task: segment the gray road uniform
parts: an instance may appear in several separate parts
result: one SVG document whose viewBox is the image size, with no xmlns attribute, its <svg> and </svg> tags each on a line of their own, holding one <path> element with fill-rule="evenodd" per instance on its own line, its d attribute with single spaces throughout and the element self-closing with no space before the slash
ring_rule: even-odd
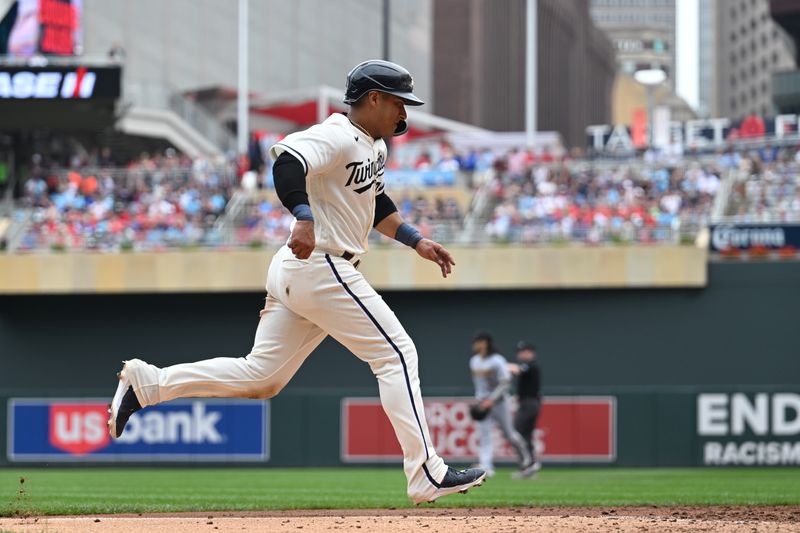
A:
<svg viewBox="0 0 800 533">
<path fill-rule="evenodd" d="M 479 459 L 480 467 L 489 470 L 493 470 L 493 459 L 492 430 L 493 424 L 497 424 L 508 441 L 516 450 L 520 460 L 520 466 L 524 468 L 530 463 L 531 457 L 523 438 L 514 428 L 512 421 L 511 408 L 508 393 L 511 381 L 511 375 L 508 369 L 506 359 L 501 355 L 497 353 L 484 357 L 478 354 L 473 355 L 469 362 L 475 388 L 475 397 L 479 400 L 492 399 L 494 403 L 487 417 L 478 423 L 480 431 L 480 446 Z"/>
</svg>

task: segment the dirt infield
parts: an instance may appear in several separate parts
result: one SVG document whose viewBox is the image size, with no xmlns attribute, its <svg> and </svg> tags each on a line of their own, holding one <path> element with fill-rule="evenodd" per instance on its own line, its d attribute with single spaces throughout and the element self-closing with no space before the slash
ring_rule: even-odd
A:
<svg viewBox="0 0 800 533">
<path fill-rule="evenodd" d="M 100 515 L 94 516 L 5 518 L 0 520 L 0 531 L 43 533 L 142 533 L 204 533 L 253 531 L 286 532 L 362 531 L 399 532 L 446 532 L 458 533 L 470 531 L 513 532 L 538 531 L 566 532 L 571 531 L 628 532 L 656 531 L 671 532 L 800 532 L 800 506 L 716 507 L 640 507 L 596 508 L 568 507 L 452 509 L 441 508 L 350 510 L 283 511 L 275 512 L 197 513 L 141 515 Z"/>
</svg>

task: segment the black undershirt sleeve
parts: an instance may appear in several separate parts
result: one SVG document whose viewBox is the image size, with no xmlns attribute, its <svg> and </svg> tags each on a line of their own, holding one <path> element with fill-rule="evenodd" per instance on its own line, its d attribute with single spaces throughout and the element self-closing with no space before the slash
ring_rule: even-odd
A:
<svg viewBox="0 0 800 533">
<path fill-rule="evenodd" d="M 398 211 L 397 208 L 389 196 L 384 191 L 376 196 L 376 201 L 373 227 L 376 227 L 380 222 L 393 213 Z"/>
<path fill-rule="evenodd" d="M 284 151 L 276 160 L 273 166 L 273 175 L 275 187 L 278 196 L 282 203 L 290 212 L 298 205 L 304 204 L 309 205 L 309 199 L 306 190 L 306 183 L 304 167 L 300 161 L 292 155 Z"/>
</svg>

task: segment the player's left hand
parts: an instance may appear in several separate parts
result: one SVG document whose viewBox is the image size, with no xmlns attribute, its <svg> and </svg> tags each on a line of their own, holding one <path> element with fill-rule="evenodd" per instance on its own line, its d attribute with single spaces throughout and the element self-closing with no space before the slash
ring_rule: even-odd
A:
<svg viewBox="0 0 800 533">
<path fill-rule="evenodd" d="M 455 263 L 450 253 L 441 245 L 429 239 L 421 239 L 415 248 L 416 252 L 423 258 L 435 262 L 440 266 L 443 278 L 450 274 Z"/>
</svg>

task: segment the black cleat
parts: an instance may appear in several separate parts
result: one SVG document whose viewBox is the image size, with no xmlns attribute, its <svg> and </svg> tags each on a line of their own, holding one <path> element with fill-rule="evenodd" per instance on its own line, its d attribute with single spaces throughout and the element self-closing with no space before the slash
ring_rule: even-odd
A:
<svg viewBox="0 0 800 533">
<path fill-rule="evenodd" d="M 108 411 L 110 415 L 108 422 L 109 433 L 112 438 L 119 438 L 124 430 L 125 426 L 131 415 L 142 408 L 130 382 L 126 377 L 124 371 L 117 374 L 120 381 L 109 409 Z"/>
<path fill-rule="evenodd" d="M 444 477 L 440 483 L 440 488 L 450 488 L 465 485 L 469 485 L 467 488 L 473 487 L 476 481 L 482 481 L 485 476 L 485 471 L 478 468 L 473 468 L 459 471 L 452 468 L 453 467 L 449 467 Z"/>
<path fill-rule="evenodd" d="M 431 503 L 435 502 L 440 497 L 445 496 L 450 494 L 459 493 L 465 494 L 470 488 L 480 486 L 485 481 L 486 473 L 483 469 L 475 468 L 464 470 L 456 470 L 449 466 L 447 472 L 432 496 L 424 500 L 415 502 L 418 504 L 424 501 Z"/>
</svg>

